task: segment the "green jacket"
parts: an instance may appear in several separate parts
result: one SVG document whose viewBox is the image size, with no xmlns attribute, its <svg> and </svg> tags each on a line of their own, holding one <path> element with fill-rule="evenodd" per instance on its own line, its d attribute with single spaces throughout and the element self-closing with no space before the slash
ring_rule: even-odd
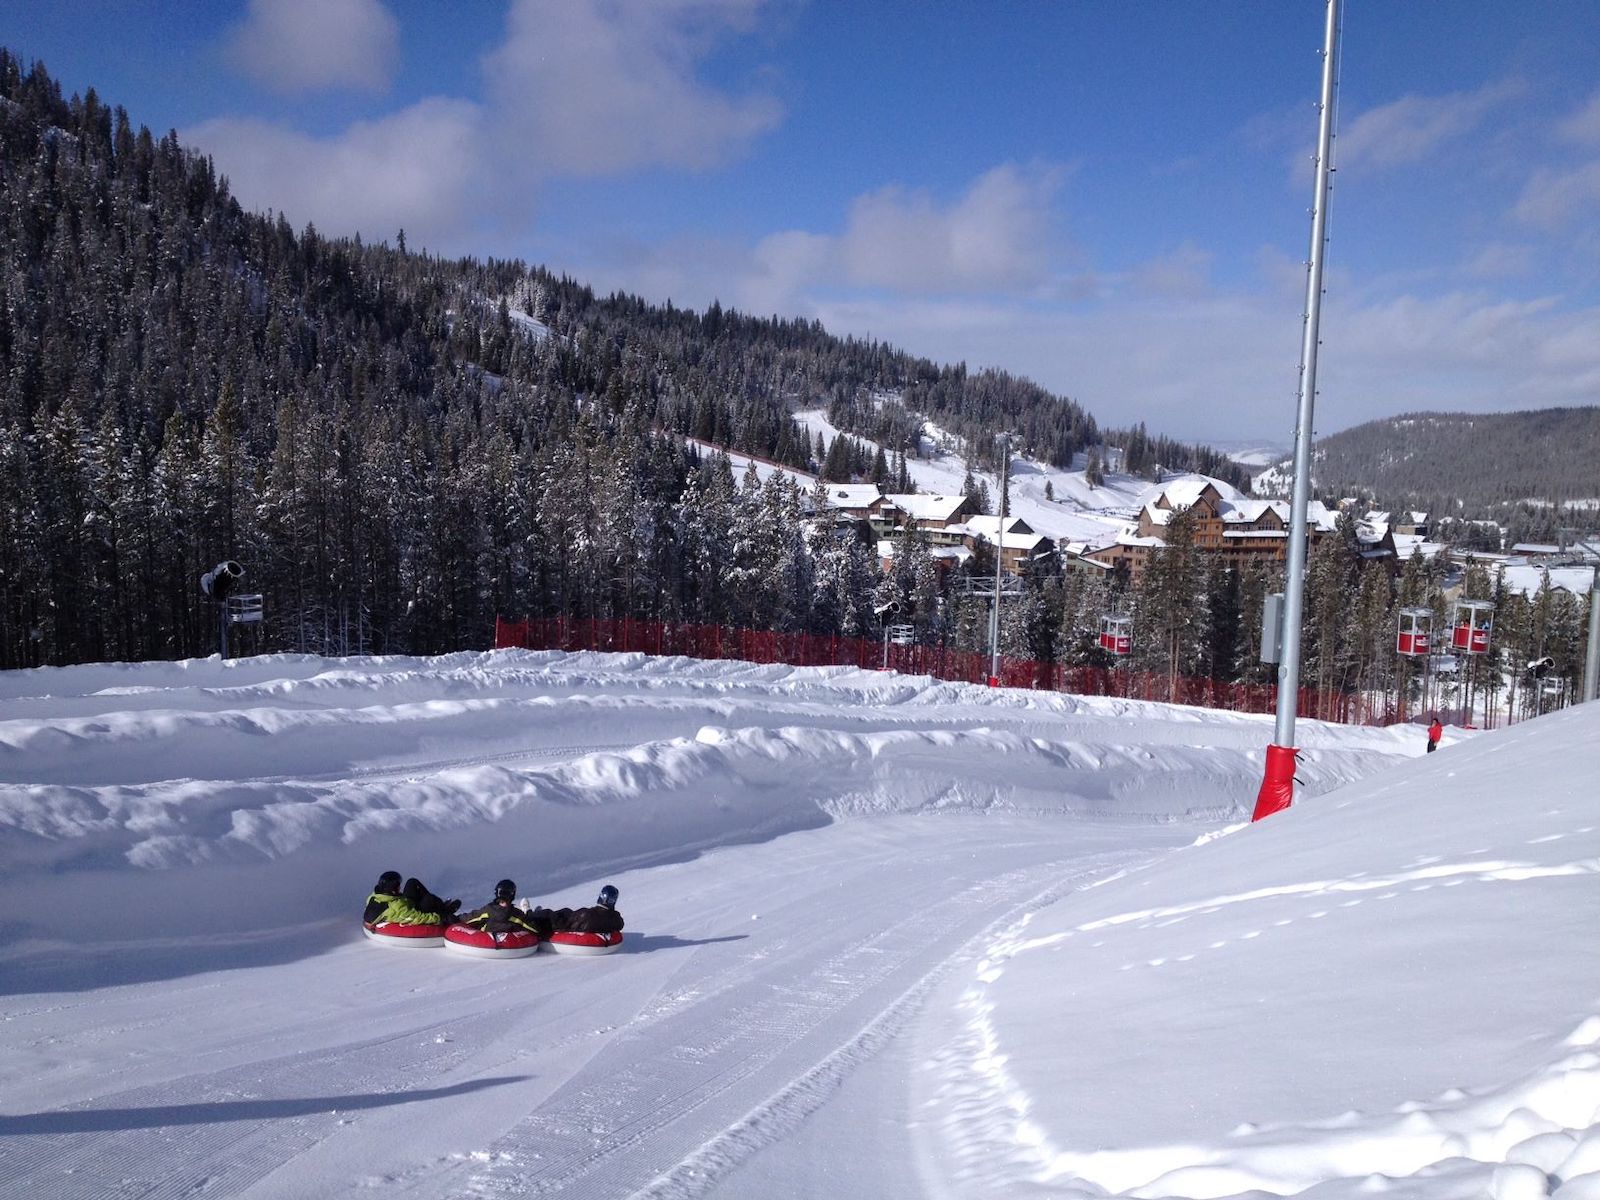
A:
<svg viewBox="0 0 1600 1200">
<path fill-rule="evenodd" d="M 422 911 L 414 907 L 402 896 L 374 892 L 369 896 L 363 919 L 366 924 L 392 923 L 402 925 L 435 925 L 447 923 L 439 915 Z"/>
</svg>

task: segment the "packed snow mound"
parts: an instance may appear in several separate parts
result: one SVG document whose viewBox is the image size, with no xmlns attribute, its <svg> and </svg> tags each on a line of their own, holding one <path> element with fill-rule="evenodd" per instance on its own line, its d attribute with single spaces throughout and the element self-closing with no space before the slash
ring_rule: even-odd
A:
<svg viewBox="0 0 1600 1200">
<path fill-rule="evenodd" d="M 1587 1197 L 1600 1169 L 1600 971 L 1593 926 L 1600 893 L 1600 705 L 1589 704 L 1397 765 L 1223 837 L 1209 837 L 1151 870 L 1074 895 L 1019 926 L 982 962 L 962 1004 L 964 1055 L 948 1055 L 941 1087 L 986 1095 L 992 1120 L 950 1129 L 974 1153 L 998 1146 L 994 1182 L 1068 1185 L 1145 1198 L 1249 1195 Z"/>
<path fill-rule="evenodd" d="M 408 847 L 425 838 L 431 870 L 447 889 L 455 873 L 475 878 L 487 849 L 520 846 L 516 869 L 560 877 L 577 866 L 645 862 L 855 817 L 904 812 L 1002 811 L 1163 820 L 1237 818 L 1254 799 L 1239 777 L 1255 775 L 1271 729 L 1266 718 L 1117 700 L 986 688 L 881 672 L 648 656 L 511 650 L 420 658 L 323 659 L 296 655 L 154 664 L 101 664 L 0 675 L 7 719 L 0 720 L 0 865 L 13 888 L 61 886 L 70 872 L 134 872 L 120 887 L 136 894 L 142 874 L 209 868 L 231 878 L 216 923 L 313 918 L 337 911 L 350 882 L 413 856 Z M 1417 752 L 1412 731 L 1341 731 L 1311 726 L 1303 777 L 1314 792 L 1359 776 L 1385 757 Z M 250 888 L 272 889 L 272 863 L 293 858 L 311 885 L 265 904 Z M 51 908 L 27 901 L 30 929 L 49 934 Z"/>
</svg>

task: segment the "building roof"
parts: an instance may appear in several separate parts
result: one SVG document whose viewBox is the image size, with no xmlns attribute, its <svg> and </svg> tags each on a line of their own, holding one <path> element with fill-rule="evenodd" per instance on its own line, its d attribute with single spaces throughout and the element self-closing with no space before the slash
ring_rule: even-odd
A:
<svg viewBox="0 0 1600 1200">
<path fill-rule="evenodd" d="M 827 483 L 826 488 L 827 502 L 830 508 L 867 508 L 882 495 L 877 484 L 841 484 Z"/>
<path fill-rule="evenodd" d="M 951 496 L 916 494 L 890 494 L 886 497 L 889 502 L 916 521 L 948 521 L 966 501 L 964 496 Z"/>
<path fill-rule="evenodd" d="M 964 518 L 964 526 L 976 536 L 983 536 L 992 541 L 1000 520 L 999 516 L 987 514 L 978 514 Z M 1028 533 L 1034 532 L 1031 527 L 1019 516 L 1008 514 L 1005 520 L 1005 528 L 1007 533 L 1019 532 Z"/>
<path fill-rule="evenodd" d="M 1594 586 L 1595 570 L 1589 566 L 1547 568 L 1528 564 L 1508 564 L 1501 569 L 1502 584 L 1506 589 L 1528 597 L 1535 596 L 1547 577 L 1552 588 L 1566 591 L 1575 595 L 1588 595 Z"/>
<path fill-rule="evenodd" d="M 1172 481 L 1164 486 L 1162 493 L 1171 505 L 1178 508 L 1190 507 L 1199 500 L 1207 487 L 1213 488 L 1219 495 L 1223 495 L 1215 481 L 1203 476 L 1186 476 Z"/>
</svg>

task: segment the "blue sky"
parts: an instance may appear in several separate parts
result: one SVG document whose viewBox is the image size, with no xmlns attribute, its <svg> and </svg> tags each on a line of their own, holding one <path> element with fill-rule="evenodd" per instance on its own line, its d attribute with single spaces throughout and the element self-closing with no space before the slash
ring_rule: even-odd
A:
<svg viewBox="0 0 1600 1200">
<path fill-rule="evenodd" d="M 833 332 L 876 337 L 935 359 L 1006 368 L 1080 401 L 1101 421 L 1212 441 L 1289 442 L 1293 432 L 1323 15 L 1317 0 L 845 3 L 826 0 L 527 0 L 449 4 L 409 0 L 274 0 L 180 6 L 131 0 L 11 0 L 0 9 L 0 42 L 47 65 L 70 92 L 90 86 L 141 122 L 212 154 L 242 202 L 320 228 L 445 252 L 526 259 L 595 284 L 699 309 L 714 299 L 748 311 L 817 317 Z M 1485 411 L 1600 403 L 1600 5 L 1591 0 L 1346 0 L 1317 432 L 1414 409 Z"/>
</svg>

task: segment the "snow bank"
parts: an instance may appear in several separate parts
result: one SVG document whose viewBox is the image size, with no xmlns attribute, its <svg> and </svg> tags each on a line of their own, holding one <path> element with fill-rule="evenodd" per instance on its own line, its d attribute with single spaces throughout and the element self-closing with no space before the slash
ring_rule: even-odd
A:
<svg viewBox="0 0 1600 1200">
<path fill-rule="evenodd" d="M 1592 919 L 1600 904 L 1600 706 L 1588 705 L 1396 767 L 1221 838 L 1208 838 L 1153 870 L 1075 895 L 1015 929 L 981 965 L 961 1005 L 967 1056 L 945 1065 L 944 1085 L 983 1094 L 989 1121 L 961 1124 L 954 1135 L 1002 1145 L 1005 1178 L 1136 1196 L 1222 1197 L 1241 1193 L 1530 1197 L 1587 1195 L 1585 1175 L 1600 1168 L 1600 985 Z"/>
<path fill-rule="evenodd" d="M 1267 719 L 1126 701 L 983 688 L 870 671 L 619 655 L 506 651 L 433 657 L 327 660 L 289 655 L 231 661 L 98 665 L 0 675 L 6 718 L 0 721 L 0 891 L 30 915 L 19 926 L 25 939 L 63 938 L 89 907 L 75 898 L 110 887 L 129 900 L 116 930 L 74 936 L 124 938 L 271 926 L 329 917 L 390 866 L 458 895 L 478 879 L 519 872 L 562 881 L 869 814 L 981 810 L 1149 820 L 1227 820 L 1246 812 L 1270 729 Z M 1327 732 L 1311 725 L 1304 776 L 1314 792 L 1362 774 L 1378 755 L 1415 753 L 1410 731 Z M 182 911 L 183 880 L 151 877 L 190 872 L 209 902 Z"/>
</svg>

